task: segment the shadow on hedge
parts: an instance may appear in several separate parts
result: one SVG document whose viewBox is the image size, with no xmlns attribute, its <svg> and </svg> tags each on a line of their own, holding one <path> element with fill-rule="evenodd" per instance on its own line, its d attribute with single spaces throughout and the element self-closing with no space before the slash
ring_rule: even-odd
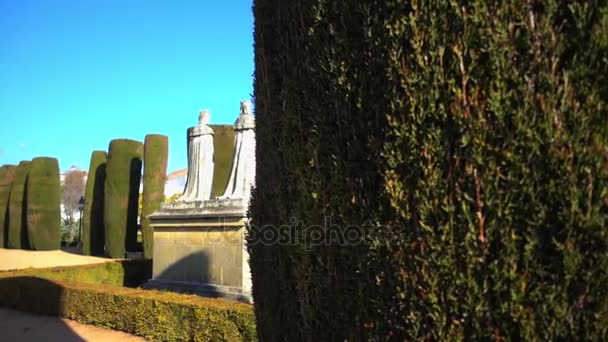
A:
<svg viewBox="0 0 608 342">
<path fill-rule="evenodd" d="M 19 310 L 25 312 L 56 317 L 48 317 L 44 320 L 40 317 L 30 317 L 25 314 L 2 310 L 0 314 L 2 321 L 0 325 L 3 340 L 22 341 L 50 340 L 63 341 L 72 341 L 76 342 L 85 341 L 63 322 L 59 316 L 63 305 L 64 292 L 61 286 L 48 280 L 35 277 L 25 277 L 0 278 L 0 305 L 6 308 Z"/>
</svg>

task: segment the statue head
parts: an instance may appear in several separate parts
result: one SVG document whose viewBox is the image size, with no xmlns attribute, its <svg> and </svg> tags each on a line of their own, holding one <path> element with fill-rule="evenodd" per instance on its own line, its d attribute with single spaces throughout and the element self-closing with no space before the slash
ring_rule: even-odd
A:
<svg viewBox="0 0 608 342">
<path fill-rule="evenodd" d="M 251 116 L 252 115 L 251 106 L 251 101 L 249 100 L 242 100 L 240 103 L 240 116 L 249 115 Z"/>
<path fill-rule="evenodd" d="M 204 109 L 199 112 L 199 125 L 208 125 L 210 121 L 210 114 L 209 110 Z"/>
</svg>

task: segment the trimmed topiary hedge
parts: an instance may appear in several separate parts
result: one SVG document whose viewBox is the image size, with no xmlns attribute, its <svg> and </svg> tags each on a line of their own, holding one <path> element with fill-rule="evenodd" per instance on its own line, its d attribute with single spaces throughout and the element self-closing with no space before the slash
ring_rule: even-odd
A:
<svg viewBox="0 0 608 342">
<path fill-rule="evenodd" d="M 214 131 L 214 171 L 211 198 L 223 195 L 229 180 L 234 154 L 234 144 L 235 132 L 232 125 L 210 125 Z"/>
<path fill-rule="evenodd" d="M 83 210 L 82 225 L 82 251 L 84 255 L 104 256 L 105 235 L 104 214 L 104 189 L 106 174 L 107 153 L 104 151 L 93 151 L 91 157 L 90 165 L 85 190 L 85 202 Z"/>
<path fill-rule="evenodd" d="M 255 26 L 255 96 L 257 149 L 257 184 L 251 209 L 250 254 L 259 339 L 263 341 L 429 340 L 608 340 L 608 124 L 608 5 L 606 1 L 318 1 L 255 0 L 254 4 Z M 309 228 L 309 239 L 254 244 L 259 236 L 276 236 L 272 230 L 291 236 L 295 221 Z M 319 243 L 318 236 L 348 237 Z"/>
<path fill-rule="evenodd" d="M 16 165 L 4 165 L 0 167 L 0 248 L 4 248 L 6 244 L 8 233 L 9 218 L 8 211 L 8 205 L 11 187 L 15 177 L 16 169 Z"/>
<path fill-rule="evenodd" d="M 125 258 L 125 248 L 130 251 L 135 251 L 137 246 L 137 225 L 139 190 L 141 175 L 143 144 L 137 141 L 126 139 L 118 139 L 110 141 L 106 168 L 106 177 L 104 194 L 105 198 L 104 207 L 105 235 L 105 254 L 112 258 Z"/>
<path fill-rule="evenodd" d="M 27 202 L 26 191 L 28 183 L 31 161 L 21 161 L 18 165 L 15 171 L 15 177 L 11 187 L 9 199 L 9 207 L 8 211 L 9 219 L 6 247 L 14 249 L 29 249 L 29 242 L 27 224 Z"/>
<path fill-rule="evenodd" d="M 37 157 L 32 160 L 26 188 L 27 208 L 27 230 L 31 249 L 38 250 L 52 250 L 59 249 L 61 244 L 61 191 L 59 165 L 56 158 L 44 157 Z"/>
<path fill-rule="evenodd" d="M 33 277 L 18 277 L 0 278 L 0 305 L 12 307 L 24 311 L 48 315 L 57 315 L 87 324 L 93 324 L 142 336 L 147 339 L 157 341 L 256 341 L 254 313 L 250 305 L 218 299 L 212 299 L 174 293 L 134 289 L 104 285 L 96 285 L 62 281 L 55 281 Z"/>
<path fill-rule="evenodd" d="M 163 135 L 155 135 L 151 134 L 145 136 L 144 147 L 144 164 L 143 187 L 142 211 L 140 220 L 142 229 L 144 256 L 146 258 L 152 258 L 153 254 L 153 230 L 150 224 L 150 220 L 146 217 L 159 209 L 164 197 L 164 190 L 167 172 L 168 152 L 168 137 Z"/>
<path fill-rule="evenodd" d="M 8 271 L 0 271 L 0 278 L 29 276 L 61 281 L 73 281 L 81 283 L 136 287 L 141 285 L 152 277 L 152 265 L 151 260 L 115 260 L 107 259 L 109 262 L 84 265 L 44 268 L 32 268 Z"/>
</svg>

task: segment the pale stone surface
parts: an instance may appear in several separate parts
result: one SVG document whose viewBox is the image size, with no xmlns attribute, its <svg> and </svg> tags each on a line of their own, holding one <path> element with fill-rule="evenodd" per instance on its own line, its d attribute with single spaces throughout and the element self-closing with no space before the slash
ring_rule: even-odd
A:
<svg viewBox="0 0 608 342">
<path fill-rule="evenodd" d="M 207 126 L 208 115 L 202 112 L 200 125 L 190 129 L 188 181 L 184 195 L 176 202 L 161 205 L 161 209 L 149 216 L 154 232 L 153 278 L 144 287 L 198 293 L 207 296 L 222 297 L 251 303 L 251 280 L 245 238 L 245 227 L 248 221 L 247 214 L 251 190 L 255 183 L 255 124 L 250 101 L 241 101 L 241 114 L 234 124 L 235 134 L 234 158 L 228 185 L 224 195 L 214 199 L 210 199 L 213 170 L 213 131 Z"/>
<path fill-rule="evenodd" d="M 251 111 L 251 101 L 241 101 L 241 106 L 240 115 L 237 119 L 234 125 L 235 134 L 235 143 L 234 158 L 227 187 L 224 194 L 219 198 L 237 199 L 241 199 L 245 207 L 248 207 L 251 192 L 251 188 L 255 185 L 255 161 L 255 121 Z"/>
<path fill-rule="evenodd" d="M 187 183 L 183 194 L 178 201 L 201 201 L 210 199 L 214 168 L 213 154 L 214 152 L 213 135 L 213 130 L 209 125 L 210 115 L 208 110 L 202 110 L 199 115 L 199 125 L 192 127 L 188 130 L 188 170 Z"/>
<path fill-rule="evenodd" d="M 36 251 L 0 248 L 0 271 L 30 268 L 40 268 L 60 266 L 69 266 L 93 264 L 100 263 L 113 262 L 113 260 L 99 257 L 87 256 L 66 252 L 61 250 L 47 251 Z"/>
<path fill-rule="evenodd" d="M 210 278 L 215 285 L 231 287 L 243 287 L 243 273 L 244 227 L 227 227 L 223 228 L 213 227 L 204 227 L 187 231 L 165 231 L 163 227 L 155 227 L 154 238 L 155 236 L 153 270 L 153 279 L 180 281 L 200 281 Z"/>
<path fill-rule="evenodd" d="M 154 230 L 153 278 L 144 287 L 198 293 L 207 296 L 222 297 L 251 303 L 251 283 L 245 239 L 245 227 L 247 221 L 244 209 L 231 200 L 211 200 L 205 201 L 179 203 L 165 206 L 150 216 L 151 224 Z"/>
</svg>

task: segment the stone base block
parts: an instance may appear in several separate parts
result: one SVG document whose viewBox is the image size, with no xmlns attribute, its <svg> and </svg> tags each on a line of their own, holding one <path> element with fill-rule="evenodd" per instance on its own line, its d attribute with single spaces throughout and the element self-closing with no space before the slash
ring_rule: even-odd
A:
<svg viewBox="0 0 608 342">
<path fill-rule="evenodd" d="M 244 293 L 241 288 L 235 287 L 222 286 L 214 284 L 192 282 L 170 281 L 166 280 L 152 279 L 144 284 L 142 288 L 149 289 L 153 289 L 200 295 L 205 297 L 220 298 L 237 301 L 249 304 L 254 302 L 250 293 Z"/>
</svg>

